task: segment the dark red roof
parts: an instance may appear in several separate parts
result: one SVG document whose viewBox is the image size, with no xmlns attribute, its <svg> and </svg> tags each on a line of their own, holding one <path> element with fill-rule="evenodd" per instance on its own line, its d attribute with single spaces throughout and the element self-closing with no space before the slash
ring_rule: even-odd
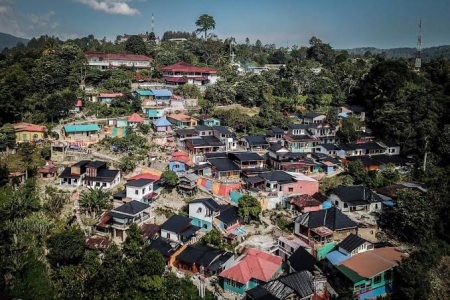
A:
<svg viewBox="0 0 450 300">
<path fill-rule="evenodd" d="M 165 80 L 168 82 L 181 83 L 185 83 L 188 81 L 185 78 L 181 77 L 165 77 Z"/>
<path fill-rule="evenodd" d="M 162 72 L 166 71 L 173 72 L 187 72 L 202 73 L 206 73 L 213 74 L 217 73 L 217 70 L 212 68 L 202 67 L 198 67 L 182 62 L 177 62 L 179 63 L 159 68 Z"/>
<path fill-rule="evenodd" d="M 86 58 L 95 57 L 112 60 L 119 60 L 144 61 L 148 61 L 152 60 L 152 58 L 144 55 L 124 54 L 112 54 L 102 53 L 92 52 L 88 52 L 84 54 Z"/>
</svg>

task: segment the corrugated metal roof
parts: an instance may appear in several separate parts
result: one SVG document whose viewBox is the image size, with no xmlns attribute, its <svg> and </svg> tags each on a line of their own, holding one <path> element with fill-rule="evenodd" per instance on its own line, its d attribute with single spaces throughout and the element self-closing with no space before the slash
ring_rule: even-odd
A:
<svg viewBox="0 0 450 300">
<path fill-rule="evenodd" d="M 139 95 L 144 96 L 150 96 L 155 94 L 150 90 L 138 90 L 136 91 Z"/>
<path fill-rule="evenodd" d="M 99 124 L 83 124 L 81 125 L 65 125 L 64 128 L 65 132 L 68 133 L 78 132 L 95 131 L 99 131 L 100 129 L 98 125 Z"/>
</svg>

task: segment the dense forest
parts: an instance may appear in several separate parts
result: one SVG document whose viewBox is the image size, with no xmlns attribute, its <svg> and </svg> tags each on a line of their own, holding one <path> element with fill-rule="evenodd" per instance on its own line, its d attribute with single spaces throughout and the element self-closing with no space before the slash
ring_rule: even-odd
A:
<svg viewBox="0 0 450 300">
<path fill-rule="evenodd" d="M 202 112 L 215 115 L 239 134 L 262 134 L 272 126 L 286 127 L 292 121 L 289 116 L 317 110 L 327 114 L 329 122 L 336 123 L 338 107 L 346 103 L 365 107 L 368 126 L 378 138 L 396 140 L 401 144 L 403 155 L 414 158 L 416 169 L 409 179 L 424 183 L 428 190 L 425 195 L 406 193 L 399 195 L 399 205 L 384 217 L 384 228 L 391 238 L 399 239 L 414 249 L 410 257 L 401 263 L 395 278 L 401 283 L 393 295 L 393 299 L 443 299 L 442 289 L 437 289 L 434 283 L 449 273 L 450 221 L 447 216 L 450 206 L 450 86 L 450 61 L 440 58 L 425 62 L 420 72 L 415 72 L 413 59 L 394 58 L 368 52 L 359 55 L 336 49 L 315 37 L 310 38 L 309 45 L 287 49 L 247 39 L 244 44 L 237 44 L 233 38 L 220 39 L 212 35 L 200 38 L 188 33 L 170 32 L 159 45 L 154 41 L 145 42 L 138 38 L 119 44 L 97 39 L 93 36 L 64 41 L 47 36 L 32 39 L 28 44 L 5 50 L 0 54 L 0 122 L 2 138 L 6 142 L 8 123 L 20 121 L 49 124 L 67 116 L 77 97 L 82 97 L 85 93 L 80 89 L 81 71 L 86 70 L 85 84 L 95 86 L 99 91 L 128 92 L 136 78 L 135 70 L 124 68 L 102 72 L 86 68 L 84 53 L 88 51 L 145 54 L 153 58 L 153 69 L 142 74 L 156 81 L 160 79 L 159 67 L 181 61 L 200 66 L 217 67 L 221 80 L 209 87 L 201 97 Z M 100 261 L 96 253 L 84 248 L 84 232 L 59 215 L 61 198 L 54 194 L 47 202 L 39 198 L 36 185 L 32 179 L 21 188 L 1 187 L 0 193 L 0 254 L 2 261 L 0 268 L 0 288 L 8 294 L 28 300 L 31 294 L 40 299 L 101 299 L 120 298 L 145 299 L 148 294 L 157 294 L 159 299 L 193 299 L 197 298 L 195 287 L 187 280 L 161 276 L 164 270 L 160 256 L 146 249 L 140 242 L 137 228 L 122 248 L 109 247 Z M 239 72 L 230 62 L 230 49 L 236 54 L 235 61 L 239 61 L 243 67 L 270 64 L 284 64 L 279 70 L 270 70 L 259 75 Z M 349 118 L 339 131 L 351 142 L 358 137 L 355 121 Z M 123 99 L 111 105 L 115 110 L 138 111 L 139 106 Z M 230 110 L 216 110 L 217 105 L 241 104 Z M 180 43 L 165 41 L 171 37 L 186 37 L 187 41 Z M 360 183 L 366 183 L 371 174 L 360 171 Z M 30 149 L 25 148 L 18 152 L 25 160 Z M 246 109 L 258 108 L 253 116 L 248 116 Z M 180 88 L 179 93 L 200 93 Z"/>
</svg>

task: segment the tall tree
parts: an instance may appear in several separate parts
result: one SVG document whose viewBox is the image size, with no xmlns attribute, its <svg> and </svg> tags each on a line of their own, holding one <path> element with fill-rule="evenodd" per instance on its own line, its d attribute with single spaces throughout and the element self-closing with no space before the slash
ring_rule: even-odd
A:
<svg viewBox="0 0 450 300">
<path fill-rule="evenodd" d="M 261 205 L 258 200 L 254 197 L 249 195 L 244 195 L 239 199 L 238 208 L 238 212 L 240 217 L 246 219 L 246 220 L 251 219 L 257 219 L 262 210 Z"/>
<path fill-rule="evenodd" d="M 132 35 L 125 43 L 125 50 L 127 53 L 141 55 L 145 55 L 147 54 L 145 42 L 143 41 L 142 37 L 136 35 Z"/>
<path fill-rule="evenodd" d="M 71 227 L 68 229 L 51 235 L 47 241 L 47 247 L 49 251 L 47 257 L 51 265 L 56 268 L 60 266 L 65 265 L 76 264 L 80 262 L 83 256 L 85 248 L 85 236 L 82 230 L 78 227 Z"/>
<path fill-rule="evenodd" d="M 204 38 L 206 41 L 208 29 L 209 30 L 212 29 L 215 29 L 216 24 L 214 18 L 211 16 L 207 14 L 202 14 L 199 18 L 195 23 L 195 24 L 198 28 L 197 27 L 197 32 L 204 32 Z"/>
<path fill-rule="evenodd" d="M 94 218 L 105 209 L 112 207 L 109 201 L 109 193 L 105 191 L 101 188 L 93 188 L 91 187 L 81 193 L 79 200 L 79 204 L 83 211 L 90 216 Z"/>
</svg>

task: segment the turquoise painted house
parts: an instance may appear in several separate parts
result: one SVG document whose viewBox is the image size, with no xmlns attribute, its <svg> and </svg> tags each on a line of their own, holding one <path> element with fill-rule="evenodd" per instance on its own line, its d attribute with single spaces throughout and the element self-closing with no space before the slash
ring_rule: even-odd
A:
<svg viewBox="0 0 450 300">
<path fill-rule="evenodd" d="M 154 93 L 150 90 L 137 90 L 136 93 L 137 96 L 140 101 L 150 101 L 154 100 Z"/>
<path fill-rule="evenodd" d="M 350 287 L 353 291 L 354 299 L 374 299 L 391 293 L 393 289 L 394 279 L 394 269 L 403 258 L 408 255 L 394 247 L 386 247 L 384 248 L 379 248 L 361 253 L 343 261 L 336 266 L 338 273 L 338 277 L 342 283 Z"/>
<path fill-rule="evenodd" d="M 147 114 L 150 119 L 158 119 L 164 117 L 165 113 L 165 107 L 151 106 L 153 107 L 144 107 L 143 109 L 145 114 Z"/>
<path fill-rule="evenodd" d="M 198 124 L 201 125 L 210 126 L 208 127 L 216 126 L 220 126 L 221 124 L 220 120 L 216 118 L 205 116 L 203 115 L 198 118 Z"/>
<path fill-rule="evenodd" d="M 111 103 L 113 99 L 123 96 L 123 93 L 100 93 L 98 97 L 98 102 L 105 103 Z"/>
<path fill-rule="evenodd" d="M 78 136 L 88 137 L 94 134 L 98 134 L 100 130 L 100 127 L 96 124 L 82 124 L 80 125 L 64 125 L 62 130 L 65 137 Z"/>
<path fill-rule="evenodd" d="M 239 257 L 235 260 L 235 264 L 219 274 L 220 281 L 224 290 L 242 296 L 244 295 L 246 291 L 276 278 L 282 274 L 282 258 L 266 252 L 251 248 L 249 248 Z"/>
</svg>

